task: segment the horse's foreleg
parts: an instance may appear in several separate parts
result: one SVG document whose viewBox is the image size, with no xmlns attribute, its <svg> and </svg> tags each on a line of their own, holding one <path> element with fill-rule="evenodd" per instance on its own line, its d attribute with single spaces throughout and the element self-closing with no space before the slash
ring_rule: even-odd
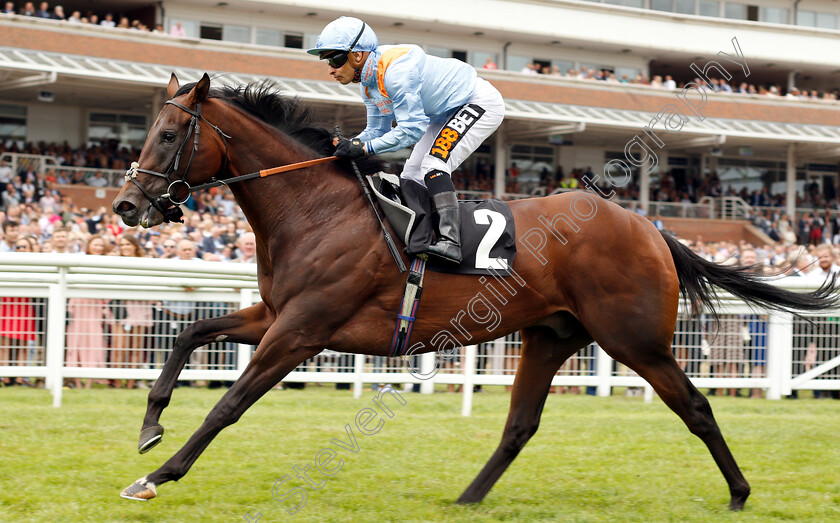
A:
<svg viewBox="0 0 840 523">
<path fill-rule="evenodd" d="M 121 493 L 121 497 L 128 499 L 147 500 L 156 497 L 156 486 L 169 481 L 177 480 L 184 476 L 195 461 L 218 433 L 225 427 L 235 423 L 247 409 L 284 377 L 302 362 L 320 352 L 323 348 L 300 347 L 289 349 L 282 349 L 289 344 L 280 342 L 280 336 L 272 336 L 272 330 L 269 330 L 244 372 L 210 412 L 201 426 L 181 449 L 161 467 L 152 473 L 136 481 Z"/>
<path fill-rule="evenodd" d="M 479 502 L 483 499 L 538 428 L 541 414 L 550 386 L 551 381 L 558 369 L 571 355 L 592 340 L 584 331 L 569 339 L 561 340 L 553 331 L 546 327 L 535 327 L 522 330 L 522 351 L 512 391 L 510 409 L 500 445 L 476 478 L 458 499 L 458 503 L 468 503 Z"/>
<path fill-rule="evenodd" d="M 262 338 L 274 319 L 268 312 L 266 306 L 262 301 L 252 306 L 224 316 L 197 321 L 180 333 L 176 340 L 170 356 L 165 363 L 159 378 L 155 382 L 149 393 L 146 414 L 144 419 L 138 446 L 139 453 L 145 453 L 159 443 L 163 434 L 163 428 L 159 423 L 160 415 L 169 402 L 177 379 L 193 351 L 198 347 L 218 340 L 221 336 L 225 336 L 224 340 L 233 343 L 259 344 Z"/>
</svg>

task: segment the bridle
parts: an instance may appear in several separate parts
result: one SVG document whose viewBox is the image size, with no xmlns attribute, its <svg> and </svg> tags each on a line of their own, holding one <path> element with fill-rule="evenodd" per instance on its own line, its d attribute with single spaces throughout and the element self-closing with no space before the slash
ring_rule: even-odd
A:
<svg viewBox="0 0 840 523">
<path fill-rule="evenodd" d="M 225 147 L 224 160 L 216 176 L 226 171 L 229 161 L 228 139 L 233 137 L 227 135 L 216 126 L 205 119 L 201 112 L 201 103 L 197 103 L 195 111 L 170 99 L 164 104 L 170 104 L 190 114 L 191 118 L 187 132 L 174 158 L 164 173 L 140 168 L 138 162 L 133 162 L 125 175 L 125 181 L 134 183 L 151 203 L 163 216 L 165 222 L 181 222 L 183 215 L 180 206 L 188 201 L 192 193 L 206 189 L 303 168 L 336 160 L 336 156 L 315 159 L 250 173 L 225 180 L 212 177 L 209 182 L 192 187 L 186 180 L 195 156 L 198 150 L 200 131 L 200 119 L 217 132 L 222 139 Z M 165 179 L 168 183 L 167 192 L 154 196 L 136 179 L 139 172 Z M 169 176 L 178 171 L 182 156 L 190 135 L 194 135 L 192 152 L 181 179 L 173 179 Z M 164 207 L 165 202 L 172 203 L 171 207 Z"/>
<path fill-rule="evenodd" d="M 198 148 L 200 133 L 199 120 L 202 120 L 219 134 L 225 144 L 225 154 L 223 163 L 218 172 L 222 173 L 226 170 L 228 162 L 228 146 L 227 139 L 232 137 L 227 135 L 216 126 L 205 119 L 201 113 L 201 103 L 197 103 L 195 111 L 173 100 L 169 100 L 164 103 L 172 105 L 191 115 L 189 126 L 173 160 L 169 165 L 164 173 L 140 168 L 138 162 L 133 162 L 125 175 L 126 182 L 130 181 L 136 185 L 151 203 L 164 216 L 164 222 L 180 222 L 183 215 L 180 205 L 188 201 L 192 192 L 203 189 L 208 183 L 201 186 L 191 187 L 186 180 Z M 167 192 L 155 197 L 140 183 L 136 179 L 138 173 L 147 174 L 165 179 L 168 183 Z M 178 171 L 184 149 L 192 134 L 194 137 L 192 151 L 189 160 L 181 178 L 173 180 L 170 176 Z M 217 186 L 226 183 L 213 177 L 211 186 Z M 164 201 L 172 202 L 173 207 L 164 207 Z"/>
</svg>

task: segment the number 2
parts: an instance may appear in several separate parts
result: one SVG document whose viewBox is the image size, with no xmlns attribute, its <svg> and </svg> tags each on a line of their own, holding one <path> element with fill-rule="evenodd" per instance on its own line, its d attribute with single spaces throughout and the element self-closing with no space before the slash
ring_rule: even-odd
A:
<svg viewBox="0 0 840 523">
<path fill-rule="evenodd" d="M 501 213 L 485 209 L 479 209 L 474 211 L 474 219 L 476 224 L 483 225 L 489 224 L 490 226 L 479 244 L 476 253 L 475 269 L 485 269 L 508 270 L 507 260 L 503 258 L 490 258 L 490 252 L 503 233 L 506 225 L 506 219 Z"/>
</svg>

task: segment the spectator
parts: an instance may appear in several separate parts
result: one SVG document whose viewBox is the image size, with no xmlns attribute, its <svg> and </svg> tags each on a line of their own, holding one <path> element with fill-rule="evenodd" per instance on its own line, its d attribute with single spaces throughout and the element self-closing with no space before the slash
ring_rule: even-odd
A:
<svg viewBox="0 0 840 523">
<path fill-rule="evenodd" d="M 6 160 L 0 160 L 0 192 L 5 191 L 8 185 L 12 182 L 13 174 L 12 168 L 8 165 Z"/>
<path fill-rule="evenodd" d="M 112 28 L 116 26 L 113 15 L 111 13 L 107 13 L 104 19 L 98 24 L 101 25 L 99 26 Z"/>
<path fill-rule="evenodd" d="M 663 83 L 663 87 L 666 89 L 671 90 L 675 90 L 677 87 L 676 83 L 673 79 L 671 75 L 666 75 L 665 80 Z"/>
<path fill-rule="evenodd" d="M 112 303 L 112 309 L 115 319 L 113 330 L 114 338 L 111 362 L 119 364 L 127 368 L 141 368 L 146 358 L 144 353 L 145 341 L 148 330 L 152 325 L 152 305 L 149 301 L 133 300 L 120 300 L 116 306 Z M 118 247 L 120 256 L 133 257 L 144 257 L 145 253 L 136 237 L 125 234 L 119 237 Z M 126 382 L 126 388 L 131 389 L 135 388 L 135 380 L 129 378 Z M 141 381 L 140 388 L 147 388 L 145 383 Z M 117 380 L 116 387 L 120 387 L 121 383 Z"/>
<path fill-rule="evenodd" d="M 8 365 L 25 366 L 30 359 L 28 353 L 34 348 L 37 338 L 34 306 L 30 297 L 1 297 L 0 302 L 0 361 Z M 32 252 L 32 245 L 26 238 L 20 237 L 15 240 L 14 251 L 23 253 Z M 4 385 L 21 384 L 25 383 L 22 378 L 16 378 L 13 383 L 7 376 L 2 379 Z"/>
<path fill-rule="evenodd" d="M 13 15 L 17 13 L 16 12 L 14 8 L 14 3 L 12 2 L 5 2 L 5 5 L 3 9 L 0 13 L 5 14 Z"/>
<path fill-rule="evenodd" d="M 49 11 L 49 7 L 48 2 L 41 2 L 38 9 L 35 12 L 35 16 L 39 18 L 51 19 L 52 17 Z"/>
<path fill-rule="evenodd" d="M 177 253 L 177 242 L 173 239 L 168 239 L 163 242 L 163 254 L 161 255 L 161 259 L 172 259 L 176 257 Z"/>
<path fill-rule="evenodd" d="M 67 20 L 69 23 L 76 24 L 80 24 L 82 23 L 82 19 L 81 15 L 79 11 L 73 11 L 71 15 Z"/>
<path fill-rule="evenodd" d="M 492 57 L 487 57 L 487 58 L 484 65 L 483 66 L 484 69 L 493 70 L 497 70 L 498 66 Z"/>
<path fill-rule="evenodd" d="M 115 26 L 122 29 L 130 29 L 131 27 L 130 23 L 128 18 L 123 16 L 124 17 L 120 17 L 119 23 Z"/>
<path fill-rule="evenodd" d="M 112 322 L 113 316 L 106 300 L 95 298 L 70 298 L 67 307 L 69 321 L 67 327 L 67 342 L 66 365 L 81 367 L 104 367 L 106 362 L 105 321 Z M 87 244 L 85 248 L 85 254 L 94 255 L 100 255 L 105 254 L 106 245 L 103 238 L 94 236 Z M 75 378 L 75 388 L 81 388 L 81 378 Z M 94 380 L 88 379 L 84 388 L 90 389 Z"/>
<path fill-rule="evenodd" d="M 108 186 L 108 181 L 103 175 L 102 171 L 96 171 L 93 177 L 87 179 L 87 184 L 94 187 L 104 187 Z"/>
<path fill-rule="evenodd" d="M 23 5 L 25 6 L 20 10 L 19 14 L 25 16 L 35 16 L 36 12 L 33 2 L 27 2 Z"/>
<path fill-rule="evenodd" d="M 750 360 L 752 378 L 762 378 L 766 376 L 765 369 L 766 369 L 767 327 L 766 319 L 754 314 L 745 315 L 749 329 L 744 336 L 744 341 L 750 343 L 752 347 Z M 740 252 L 740 266 L 749 267 L 751 273 L 759 276 L 767 274 L 765 267 L 759 260 L 758 253 L 753 249 L 747 248 Z M 762 398 L 761 389 L 750 389 L 750 398 Z"/>
<path fill-rule="evenodd" d="M 250 232 L 247 232 L 242 235 L 237 243 L 237 245 L 240 255 L 231 261 L 239 263 L 256 263 L 256 242 L 254 233 Z"/>
<path fill-rule="evenodd" d="M 69 245 L 69 230 L 64 227 L 56 227 L 52 236 L 52 252 L 65 254 L 69 254 L 73 252 Z"/>
<path fill-rule="evenodd" d="M 178 21 L 170 28 L 170 35 L 177 37 L 185 37 L 186 33 L 183 27 L 182 22 Z"/>
<path fill-rule="evenodd" d="M 6 220 L 3 224 L 3 238 L 0 242 L 0 252 L 14 252 L 16 244 L 19 238 L 20 229 L 20 225 L 17 221 L 11 220 Z"/>
<path fill-rule="evenodd" d="M 54 7 L 51 17 L 53 19 L 61 21 L 65 21 L 66 20 L 66 16 L 63 9 L 63 6 L 59 5 L 58 5 Z"/>
<path fill-rule="evenodd" d="M 537 75 L 538 73 L 539 66 L 535 63 L 527 63 L 523 69 L 520 72 L 524 74 L 531 75 Z"/>
</svg>

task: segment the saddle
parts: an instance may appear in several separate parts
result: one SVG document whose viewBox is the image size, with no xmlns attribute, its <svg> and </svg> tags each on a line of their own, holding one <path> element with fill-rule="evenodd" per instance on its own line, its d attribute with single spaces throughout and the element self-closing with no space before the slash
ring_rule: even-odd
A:
<svg viewBox="0 0 840 523">
<path fill-rule="evenodd" d="M 429 259 L 428 268 L 438 272 L 483 275 L 509 275 L 516 252 L 515 241 L 515 226 L 513 216 L 507 203 L 498 200 L 460 201 L 462 263 L 458 266 L 435 264 Z M 396 175 L 381 172 L 366 176 L 369 185 L 397 236 L 405 246 L 405 252 L 411 256 L 423 253 L 434 240 L 434 230 L 429 196 L 423 186 L 410 180 L 402 180 Z"/>
</svg>

